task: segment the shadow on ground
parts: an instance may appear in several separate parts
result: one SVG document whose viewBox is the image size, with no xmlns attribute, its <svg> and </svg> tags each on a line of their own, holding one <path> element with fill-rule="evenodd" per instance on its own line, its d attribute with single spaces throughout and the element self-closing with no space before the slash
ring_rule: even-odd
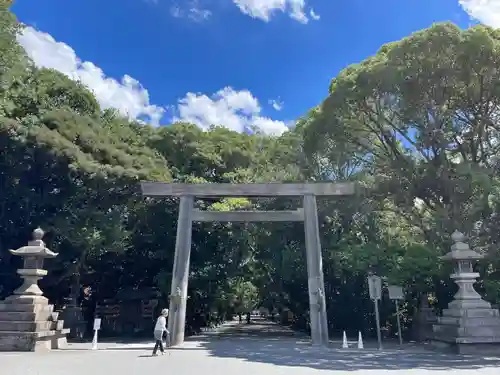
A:
<svg viewBox="0 0 500 375">
<path fill-rule="evenodd" d="M 199 349 L 206 349 L 211 356 L 223 358 L 236 358 L 254 362 L 273 364 L 279 366 L 309 367 L 315 369 L 345 371 L 372 370 L 398 370 L 421 369 L 443 370 L 466 369 L 476 369 L 490 367 L 500 367 L 500 353 L 496 358 L 458 355 L 428 351 L 421 348 L 408 348 L 407 350 L 391 349 L 380 351 L 376 349 L 356 349 L 318 348 L 310 346 L 308 338 L 277 326 L 263 322 L 252 326 L 241 325 L 225 333 L 210 337 L 200 343 Z"/>
<path fill-rule="evenodd" d="M 500 367 L 500 358 L 490 358 L 437 353 L 433 352 L 409 352 L 402 350 L 387 351 L 348 349 L 316 349 L 302 342 L 293 340 L 263 339 L 258 340 L 242 337 L 238 339 L 234 338 L 230 340 L 216 339 L 202 343 L 202 347 L 209 351 L 210 355 L 217 357 L 242 359 L 253 362 L 267 363 L 282 366 L 291 366 L 308 367 L 316 369 L 346 371 L 383 369 L 384 370 L 420 369 L 446 370 L 459 369 L 475 369 L 487 367 Z"/>
<path fill-rule="evenodd" d="M 312 347 L 308 337 L 272 323 L 263 321 L 257 321 L 253 324 L 233 324 L 221 331 L 188 338 L 183 346 L 168 349 L 172 354 L 178 351 L 202 351 L 213 357 L 242 359 L 251 362 L 271 364 L 278 366 L 287 366 L 340 371 L 381 370 L 408 370 L 412 369 L 447 370 L 491 368 L 500 368 L 500 354 L 496 357 L 486 357 L 457 355 L 426 350 L 419 346 L 409 346 L 402 350 L 388 342 L 385 350 L 378 351 L 372 342 L 365 343 L 366 349 L 339 349 L 340 342 L 332 342 L 330 348 Z M 152 351 L 154 343 L 129 343 L 124 346 L 111 346 L 102 350 L 142 350 Z M 150 357 L 150 354 L 144 353 L 138 357 Z"/>
</svg>

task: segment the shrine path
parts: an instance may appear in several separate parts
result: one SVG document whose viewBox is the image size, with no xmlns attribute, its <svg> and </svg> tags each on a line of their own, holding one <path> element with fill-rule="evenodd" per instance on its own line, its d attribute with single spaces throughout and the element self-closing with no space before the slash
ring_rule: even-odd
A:
<svg viewBox="0 0 500 375">
<path fill-rule="evenodd" d="M 442 374 L 442 370 L 452 370 L 454 375 L 479 374 L 491 375 L 500 373 L 500 352 L 497 358 L 441 354 L 410 345 L 400 349 L 394 344 L 386 343 L 384 350 L 378 351 L 371 342 L 365 343 L 366 349 L 357 349 L 353 341 L 350 349 L 341 349 L 340 341 L 332 341 L 330 348 L 319 348 L 311 347 L 306 337 L 265 321 L 256 321 L 250 325 L 233 322 L 224 325 L 217 331 L 189 339 L 180 347 L 172 349 L 165 356 L 151 357 L 152 342 L 127 344 L 113 343 L 100 344 L 99 350 L 90 350 L 90 344 L 72 344 L 69 349 L 47 353 L 0 353 L 1 374 L 12 375 L 134 375 L 159 374 L 190 375 L 194 374 L 223 375 L 231 374 L 242 375 L 300 375 L 323 374 L 403 375 L 412 374 L 417 375 Z"/>
</svg>

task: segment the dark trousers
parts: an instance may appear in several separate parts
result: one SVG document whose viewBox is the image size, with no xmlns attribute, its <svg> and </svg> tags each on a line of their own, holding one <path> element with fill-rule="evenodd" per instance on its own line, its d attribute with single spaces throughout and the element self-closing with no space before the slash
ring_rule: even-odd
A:
<svg viewBox="0 0 500 375">
<path fill-rule="evenodd" d="M 164 349 L 162 340 L 156 340 L 156 342 L 153 351 L 153 355 L 155 355 L 157 353 L 158 347 L 162 353 L 164 353 Z"/>
</svg>

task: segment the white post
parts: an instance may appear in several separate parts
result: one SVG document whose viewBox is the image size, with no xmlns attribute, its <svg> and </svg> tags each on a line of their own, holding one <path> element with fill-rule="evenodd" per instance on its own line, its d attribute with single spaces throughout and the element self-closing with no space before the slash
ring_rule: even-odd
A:
<svg viewBox="0 0 500 375">
<path fill-rule="evenodd" d="M 402 346 L 403 345 L 401 329 L 401 325 L 399 309 L 399 304 L 398 300 L 395 300 L 396 310 L 397 321 L 398 331 L 398 335 L 400 346 Z"/>
<path fill-rule="evenodd" d="M 378 299 L 375 299 L 374 302 L 375 314 L 377 330 L 377 337 L 379 349 L 380 351 L 382 348 L 382 343 L 381 336 L 380 321 L 378 303 Z"/>
<path fill-rule="evenodd" d="M 98 348 L 98 330 L 94 330 L 94 333 L 92 343 L 92 350 L 97 350 Z"/>
<path fill-rule="evenodd" d="M 380 351 L 382 348 L 382 344 L 380 328 L 380 320 L 379 313 L 378 302 L 381 298 L 382 293 L 382 289 L 381 278 L 375 275 L 369 275 L 368 278 L 369 294 L 374 303 L 375 316 L 377 329 L 377 338 Z"/>
<path fill-rule="evenodd" d="M 95 318 L 94 323 L 93 330 L 94 328 L 94 333 L 92 343 L 92 350 L 97 350 L 98 348 L 98 331 L 100 330 L 101 326 L 101 319 L 99 318 Z"/>
<path fill-rule="evenodd" d="M 388 288 L 389 293 L 389 297 L 390 299 L 395 301 L 396 313 L 398 329 L 398 335 L 400 346 L 402 346 L 403 345 L 401 329 L 401 325 L 399 307 L 399 300 L 403 300 L 404 298 L 403 289 L 401 286 L 393 285 L 389 285 Z"/>
</svg>

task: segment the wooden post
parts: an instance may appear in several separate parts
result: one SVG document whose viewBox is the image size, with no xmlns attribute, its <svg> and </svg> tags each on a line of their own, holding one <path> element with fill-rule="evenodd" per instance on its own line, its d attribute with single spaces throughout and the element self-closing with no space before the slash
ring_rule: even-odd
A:
<svg viewBox="0 0 500 375">
<path fill-rule="evenodd" d="M 322 265 L 322 259 L 316 198 L 313 194 L 308 194 L 303 197 L 304 209 L 304 219 L 306 246 L 309 298 L 310 308 L 311 336 L 313 344 L 318 345 L 328 345 L 329 340 L 328 333 L 328 327 L 325 302 L 324 289 L 324 281 Z"/>
<path fill-rule="evenodd" d="M 189 195 L 181 196 L 179 209 L 175 250 L 171 289 L 171 296 L 169 313 L 168 326 L 170 333 L 170 342 L 172 346 L 178 345 L 184 343 L 185 323 L 186 309 L 190 259 L 192 235 L 192 220 L 194 197 Z"/>
</svg>

